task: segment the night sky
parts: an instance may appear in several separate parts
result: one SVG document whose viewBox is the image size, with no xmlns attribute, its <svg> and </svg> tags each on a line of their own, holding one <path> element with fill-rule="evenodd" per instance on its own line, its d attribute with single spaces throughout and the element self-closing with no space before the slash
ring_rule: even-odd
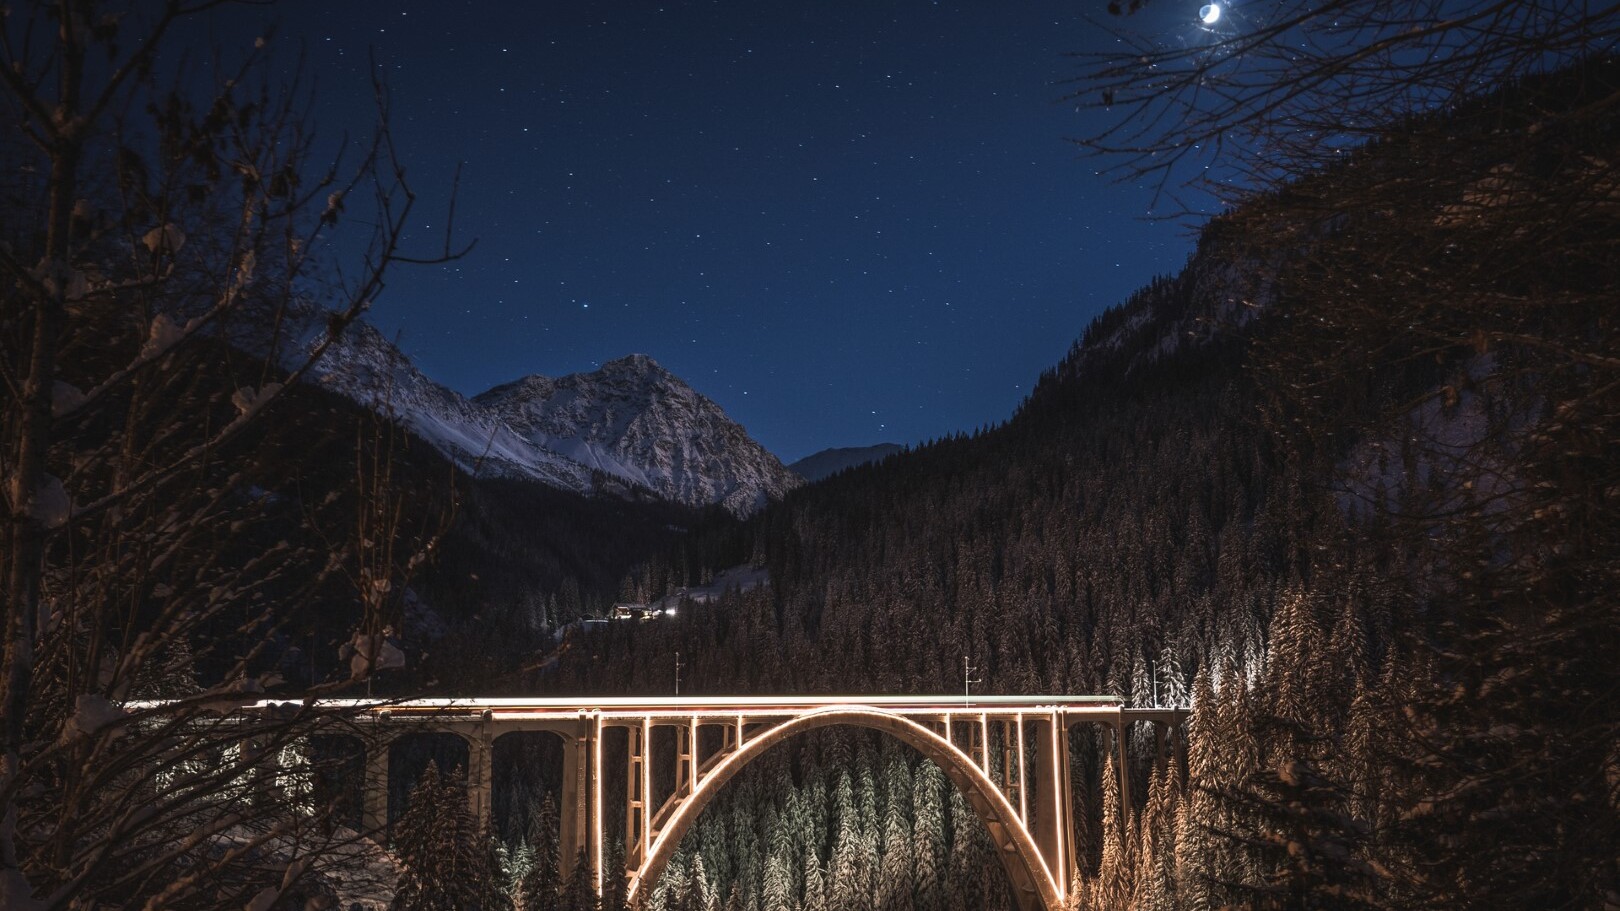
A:
<svg viewBox="0 0 1620 911">
<path fill-rule="evenodd" d="M 370 123 L 369 55 L 385 67 L 394 98 L 393 132 L 422 200 L 414 226 L 420 251 L 442 245 L 446 201 L 457 162 L 464 162 L 455 229 L 478 246 L 460 263 L 400 270 L 371 316 L 432 377 L 469 395 L 528 373 L 565 375 L 635 351 L 648 354 L 715 401 L 786 462 L 828 447 L 919 441 L 1002 421 L 1100 310 L 1183 262 L 1192 245 L 1185 225 L 1145 220 L 1152 192 L 1111 181 L 1068 140 L 1096 126 L 1062 99 L 1077 65 L 1063 53 L 1105 46 L 1103 2 L 843 2 L 837 3 L 343 2 L 290 1 L 253 15 L 280 22 L 272 44 L 283 66 L 303 47 L 319 87 L 315 121 L 328 136 Z M 1134 27 L 1184 27 L 1197 2 L 1154 3 Z"/>
</svg>

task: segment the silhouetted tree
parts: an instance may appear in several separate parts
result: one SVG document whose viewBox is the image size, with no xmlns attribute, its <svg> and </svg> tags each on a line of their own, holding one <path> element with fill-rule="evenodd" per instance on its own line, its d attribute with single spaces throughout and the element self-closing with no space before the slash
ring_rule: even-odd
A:
<svg viewBox="0 0 1620 911">
<path fill-rule="evenodd" d="M 218 69 L 171 71 L 179 32 L 223 2 L 172 0 L 128 9 L 86 0 L 18 4 L 0 19 L 0 155 L 7 163 L 0 185 L 0 388 L 0 483 L 5 489 L 0 710 L 0 905 L 259 905 L 296 894 L 301 876 L 338 836 L 323 811 L 275 797 L 282 775 L 265 757 L 296 755 L 290 744 L 342 719 L 312 708 L 220 726 L 204 723 L 276 686 L 295 614 L 314 603 L 343 560 L 311 544 L 310 520 L 325 491 L 310 477 L 310 504 L 287 499 L 285 451 L 265 418 L 379 293 L 414 204 L 380 129 L 351 174 L 311 166 L 311 128 L 296 102 L 264 76 L 268 41 L 220 49 Z M 354 193 L 377 203 L 369 253 L 343 284 L 332 280 L 329 239 Z M 163 706 L 129 704 L 136 695 L 171 697 Z M 317 293 L 324 313 L 307 312 Z"/>
</svg>

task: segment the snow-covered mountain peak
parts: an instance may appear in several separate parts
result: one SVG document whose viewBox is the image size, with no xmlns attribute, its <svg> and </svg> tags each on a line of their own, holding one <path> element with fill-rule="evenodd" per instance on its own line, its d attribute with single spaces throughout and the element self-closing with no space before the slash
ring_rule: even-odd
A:
<svg viewBox="0 0 1620 911">
<path fill-rule="evenodd" d="M 801 482 L 711 401 L 642 353 L 606 362 L 596 371 L 552 378 L 537 374 L 492 388 L 471 400 L 423 375 L 403 352 L 373 327 L 356 322 L 310 373 L 307 379 L 394 418 L 469 471 L 515 475 L 588 495 L 606 492 L 655 496 L 692 506 L 719 505 L 744 516 Z M 301 347 L 306 350 L 319 336 L 319 322 L 314 320 Z"/>
<path fill-rule="evenodd" d="M 769 497 L 780 497 L 800 481 L 731 419 L 721 408 L 644 354 L 634 354 L 605 363 L 594 372 L 572 374 L 556 379 L 532 376 L 493 388 L 472 400 L 499 417 L 503 424 L 534 445 L 563 454 L 595 470 L 650 488 L 662 497 L 690 505 L 718 503 L 741 515 L 753 511 Z"/>
<path fill-rule="evenodd" d="M 532 374 L 513 381 L 498 385 L 474 396 L 472 400 L 486 406 L 511 399 L 522 399 L 543 398 L 552 394 L 556 386 L 557 380 L 540 374 Z"/>
<path fill-rule="evenodd" d="M 498 385 L 475 396 L 473 400 L 487 406 L 510 411 L 522 410 L 523 404 L 548 400 L 562 390 L 592 389 L 628 393 L 644 392 L 650 394 L 667 388 L 697 396 L 683 381 L 645 354 L 632 354 L 603 363 L 596 371 L 568 374 L 558 379 L 534 373 L 511 382 Z"/>
<path fill-rule="evenodd" d="M 598 372 L 606 376 L 652 377 L 679 380 L 647 354 L 633 353 L 604 363 Z"/>
</svg>

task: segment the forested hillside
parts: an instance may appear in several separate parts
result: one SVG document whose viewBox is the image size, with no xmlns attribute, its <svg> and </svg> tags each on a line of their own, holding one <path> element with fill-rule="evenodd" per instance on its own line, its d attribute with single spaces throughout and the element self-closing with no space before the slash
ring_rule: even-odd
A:
<svg viewBox="0 0 1620 911">
<path fill-rule="evenodd" d="M 1615 220 L 1612 117 L 1537 132 L 1535 122 L 1612 91 L 1613 68 L 1601 63 L 1405 128 L 1338 168 L 1214 222 L 1184 273 L 1155 283 L 1100 319 L 1007 424 L 969 438 L 946 439 L 797 492 L 758 519 L 733 557 L 763 560 L 773 585 L 654 624 L 614 627 L 559 675 L 558 684 L 580 692 L 668 692 L 678 649 L 690 692 L 960 691 L 964 655 L 991 692 L 1117 693 L 1135 704 L 1193 705 L 1190 780 L 1154 775 L 1138 748 L 1136 806 L 1119 809 L 1087 734 L 1075 733 L 1087 865 L 1081 907 L 1452 907 L 1514 895 L 1528 907 L 1586 906 L 1616 874 L 1599 846 L 1615 844 L 1613 714 L 1599 657 L 1614 642 L 1616 389 L 1612 361 Z M 824 907 L 802 883 L 858 844 L 878 866 L 903 839 L 882 834 L 876 795 L 846 832 L 834 807 L 826 838 L 806 849 L 765 839 L 751 867 L 729 860 L 743 843 L 691 838 L 666 894 L 679 907 L 691 883 L 751 907 Z M 765 800 L 741 789 L 708 816 L 747 817 L 758 835 L 794 800 L 829 806 L 815 789 L 840 773 L 812 764 L 797 790 Z M 837 879 L 830 907 L 966 907 L 911 894 L 881 899 L 857 878 Z M 1534 242 L 1500 213 L 1507 204 L 1533 210 L 1569 243 Z M 799 870 L 787 898 L 766 900 L 772 866 Z M 1545 212 L 1553 188 L 1574 182 L 1576 206 Z M 1119 811 L 1136 821 L 1124 842 L 1108 836 Z"/>
<path fill-rule="evenodd" d="M 973 437 L 944 440 L 796 493 L 755 526 L 773 583 L 770 590 L 686 609 L 671 621 L 612 628 L 586 664 L 562 678 L 579 692 L 669 692 L 677 649 L 685 666 L 683 692 L 960 692 L 964 656 L 975 666 L 981 692 L 1118 694 L 1137 704 L 1189 705 L 1193 676 L 1258 683 L 1267 663 L 1268 627 L 1281 602 L 1314 623 L 1312 666 L 1354 668 L 1319 654 L 1329 635 L 1370 674 L 1365 655 L 1385 651 L 1398 610 L 1370 575 L 1350 571 L 1356 550 L 1332 550 L 1320 503 L 1285 465 L 1259 420 L 1259 397 L 1243 365 L 1249 341 L 1236 332 L 1152 357 L 1193 312 L 1213 316 L 1224 300 L 1196 295 L 1200 260 L 1181 278 L 1159 281 L 1105 321 L 1132 320 L 1135 330 L 1078 349 L 1043 381 L 1017 416 L 1000 428 Z M 866 847 L 873 864 L 886 865 L 884 846 L 935 837 L 885 838 L 875 823 L 883 805 L 864 807 L 843 834 L 827 790 L 844 772 L 811 765 L 806 788 L 765 801 L 819 803 L 834 822 L 813 845 L 819 864 L 835 866 L 839 854 Z M 1085 796 L 1083 843 L 1092 865 L 1100 864 L 1105 830 L 1102 755 L 1088 731 L 1076 731 L 1076 794 Z M 969 884 L 1002 877 L 993 856 L 979 855 L 976 868 L 949 869 L 939 896 L 916 907 L 981 908 Z M 732 885 L 714 842 L 698 838 L 687 864 L 702 856 L 709 889 L 725 895 Z M 843 880 L 829 907 L 869 907 L 857 877 Z M 740 788 L 704 817 L 746 813 L 752 793 Z M 741 898 L 765 891 L 764 866 L 742 868 Z M 797 850 L 764 859 L 810 877 L 809 856 Z M 1136 744 L 1138 795 L 1149 795 L 1149 742 Z M 1172 820 L 1155 820 L 1159 850 L 1170 852 Z M 751 826 L 766 834 L 770 812 L 761 807 Z M 873 749 L 868 737 L 849 735 L 853 752 Z M 1124 873 L 1113 872 L 1114 890 L 1133 888 Z M 1195 727 L 1209 733 L 1214 720 L 1201 716 Z M 879 771 L 859 763 L 850 775 Z"/>
</svg>

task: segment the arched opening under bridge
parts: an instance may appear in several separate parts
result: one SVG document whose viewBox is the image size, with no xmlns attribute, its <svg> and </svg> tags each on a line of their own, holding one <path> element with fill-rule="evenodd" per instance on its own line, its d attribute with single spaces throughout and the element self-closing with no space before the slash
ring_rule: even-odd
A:
<svg viewBox="0 0 1620 911">
<path fill-rule="evenodd" d="M 1017 808 L 973 758 L 942 734 L 907 718 L 875 708 L 835 706 L 807 712 L 752 735 L 742 747 L 716 755 L 686 799 L 671 802 L 661 811 L 656 836 L 640 867 L 630 872 L 628 888 L 632 900 L 654 885 L 670 862 L 680 843 L 705 808 L 728 782 L 771 748 L 805 732 L 837 725 L 862 728 L 887 734 L 919 752 L 925 760 L 934 763 L 960 792 L 988 831 L 1020 909 L 1057 909 L 1063 907 L 1067 884 L 1061 884 L 1048 865 Z"/>
</svg>

